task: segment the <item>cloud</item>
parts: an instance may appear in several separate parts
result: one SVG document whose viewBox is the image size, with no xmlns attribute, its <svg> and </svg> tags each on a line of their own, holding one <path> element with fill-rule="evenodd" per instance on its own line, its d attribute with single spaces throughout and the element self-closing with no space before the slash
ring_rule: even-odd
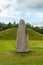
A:
<svg viewBox="0 0 43 65">
<path fill-rule="evenodd" d="M 10 9 L 4 9 L 0 14 L 1 17 L 7 17 L 19 19 L 19 18 L 21 14 L 21 12 L 20 11 L 16 11 L 13 7 L 10 7 Z"/>
<path fill-rule="evenodd" d="M 25 15 L 27 16 L 31 15 L 31 12 L 26 12 Z"/>
<path fill-rule="evenodd" d="M 35 26 L 43 26 L 43 21 L 41 22 L 37 22 L 31 23 Z"/>
<path fill-rule="evenodd" d="M 30 14 L 30 12 L 23 12 L 22 8 L 21 11 L 15 10 L 18 9 L 20 7 L 21 9 L 21 7 L 17 0 L 2 0 L 1 2 L 0 0 L 1 5 L 0 3 L 2 9 L 2 13 L 1 10 L 0 8 L 0 10 L 1 14 L 0 12 L 0 16 L 9 17 L 19 19 L 20 17 L 24 17 L 24 15 L 27 19 Z"/>
<path fill-rule="evenodd" d="M 39 11 L 37 14 L 36 12 L 36 16 L 39 18 L 43 18 L 43 12 L 40 13 Z"/>
<path fill-rule="evenodd" d="M 1 8 L 0 10 L 0 14 L 2 12 Z"/>
<path fill-rule="evenodd" d="M 14 1 L 12 0 L 6 0 L 9 1 Z"/>
<path fill-rule="evenodd" d="M 10 8 L 12 6 L 13 8 L 13 4 L 15 7 L 16 3 L 16 0 L 0 0 L 0 7 L 3 7 L 3 9 L 6 8 Z"/>
<path fill-rule="evenodd" d="M 16 18 L 20 18 L 19 17 L 20 12 L 18 11 L 16 11 L 16 7 L 17 9 L 16 5 L 17 1 L 15 0 L 0 0 L 0 16 L 9 17 L 14 18 L 12 17 Z"/>
<path fill-rule="evenodd" d="M 38 18 L 39 19 L 39 18 L 43 18 L 43 12 L 38 12 L 34 10 L 33 12 L 33 9 L 41 9 L 42 8 L 43 9 L 43 0 L 0 0 L 0 15 L 1 17 L 10 17 L 11 18 L 17 19 L 20 20 L 22 17 L 24 20 L 27 20 L 27 21 L 31 19 L 31 23 L 32 21 L 38 21 L 35 19 Z M 40 19 L 41 22 L 42 20 Z M 30 9 L 30 8 L 32 8 Z M 37 17 L 36 16 L 37 16 Z M 36 18 L 35 17 L 36 17 Z"/>
<path fill-rule="evenodd" d="M 5 7 L 5 9 L 9 9 L 11 6 L 11 4 L 7 4 Z"/>
<path fill-rule="evenodd" d="M 24 14 L 25 18 L 30 18 L 32 13 L 30 12 L 25 12 L 25 16 Z"/>
<path fill-rule="evenodd" d="M 18 0 L 18 2 L 21 6 L 29 8 L 33 8 L 34 10 L 34 8 L 38 9 L 43 8 L 43 0 Z"/>
</svg>

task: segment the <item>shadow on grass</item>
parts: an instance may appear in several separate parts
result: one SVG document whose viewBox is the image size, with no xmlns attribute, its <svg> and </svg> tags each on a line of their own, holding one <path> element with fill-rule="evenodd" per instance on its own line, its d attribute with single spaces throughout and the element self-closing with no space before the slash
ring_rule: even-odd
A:
<svg viewBox="0 0 43 65">
<path fill-rule="evenodd" d="M 32 51 L 26 52 L 17 52 L 11 51 L 10 53 L 15 55 L 24 57 L 30 55 L 36 54 L 36 51 Z"/>
</svg>

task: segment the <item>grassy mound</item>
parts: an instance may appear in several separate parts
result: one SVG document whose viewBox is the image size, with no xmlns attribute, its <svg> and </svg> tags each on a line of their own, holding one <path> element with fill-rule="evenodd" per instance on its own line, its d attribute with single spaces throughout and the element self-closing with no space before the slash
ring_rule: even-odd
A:
<svg viewBox="0 0 43 65">
<path fill-rule="evenodd" d="M 2 39 L 5 40 L 3 39 L 8 40 L 13 40 L 14 39 L 15 40 L 17 36 L 17 28 L 10 28 L 12 29 L 8 29 L 0 32 L 0 39 Z M 27 30 L 28 34 L 30 40 L 43 40 L 43 35 L 33 30 L 28 28 Z"/>
<path fill-rule="evenodd" d="M 12 29 L 8 29 L 0 32 L 0 39 L 4 39 L 8 40 L 9 38 L 9 40 L 14 39 L 16 39 L 17 31 L 17 29 L 15 28 L 10 28 Z"/>
<path fill-rule="evenodd" d="M 29 39 L 32 40 L 43 40 L 43 35 L 31 29 L 27 29 L 29 35 Z"/>
</svg>

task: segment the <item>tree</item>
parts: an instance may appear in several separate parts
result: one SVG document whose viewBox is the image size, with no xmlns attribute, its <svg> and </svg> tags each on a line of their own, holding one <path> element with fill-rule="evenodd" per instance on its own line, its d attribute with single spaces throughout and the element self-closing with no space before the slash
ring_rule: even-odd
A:
<svg viewBox="0 0 43 65">
<path fill-rule="evenodd" d="M 0 23 L 0 28 L 2 28 L 2 23 Z"/>
<path fill-rule="evenodd" d="M 13 27 L 14 29 L 16 25 L 16 22 L 14 20 Z"/>
<path fill-rule="evenodd" d="M 31 28 L 31 26 L 28 22 L 26 25 L 27 28 Z"/>
<path fill-rule="evenodd" d="M 40 33 L 42 33 L 43 35 L 43 27 L 41 27 L 41 29 Z"/>
<path fill-rule="evenodd" d="M 7 28 L 12 28 L 12 25 L 10 21 L 7 26 Z"/>
</svg>

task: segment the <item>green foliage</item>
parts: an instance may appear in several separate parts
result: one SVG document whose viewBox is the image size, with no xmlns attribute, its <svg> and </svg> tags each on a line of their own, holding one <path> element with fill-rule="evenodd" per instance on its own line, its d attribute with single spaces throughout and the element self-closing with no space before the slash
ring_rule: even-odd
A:
<svg viewBox="0 0 43 65">
<path fill-rule="evenodd" d="M 43 28 L 41 28 L 40 33 L 42 33 L 43 35 Z"/>
<path fill-rule="evenodd" d="M 41 27 L 34 27 L 33 30 L 34 30 L 42 34 L 43 34 L 43 28 Z"/>
<path fill-rule="evenodd" d="M 16 39 L 17 35 L 17 28 L 11 28 L 0 32 L 0 39 L 12 40 L 11 39 L 13 40 L 14 39 Z M 43 40 L 43 35 L 29 28 L 27 30 L 29 39 L 32 40 Z"/>
<path fill-rule="evenodd" d="M 11 28 L 18 28 L 18 23 L 16 24 L 15 20 L 13 24 L 10 22 L 8 24 L 0 23 L 0 31 L 5 30 Z M 42 34 L 43 34 L 43 27 L 35 27 L 28 23 L 26 23 L 26 27 L 34 30 Z M 23 19 L 22 21 L 24 21 Z"/>
<path fill-rule="evenodd" d="M 18 28 L 18 22 L 16 25 L 15 20 L 13 24 L 10 22 L 8 24 L 0 23 L 0 31 L 1 31 L 11 28 Z"/>
<path fill-rule="evenodd" d="M 12 28 L 12 24 L 9 22 L 7 26 L 8 28 Z"/>
</svg>

